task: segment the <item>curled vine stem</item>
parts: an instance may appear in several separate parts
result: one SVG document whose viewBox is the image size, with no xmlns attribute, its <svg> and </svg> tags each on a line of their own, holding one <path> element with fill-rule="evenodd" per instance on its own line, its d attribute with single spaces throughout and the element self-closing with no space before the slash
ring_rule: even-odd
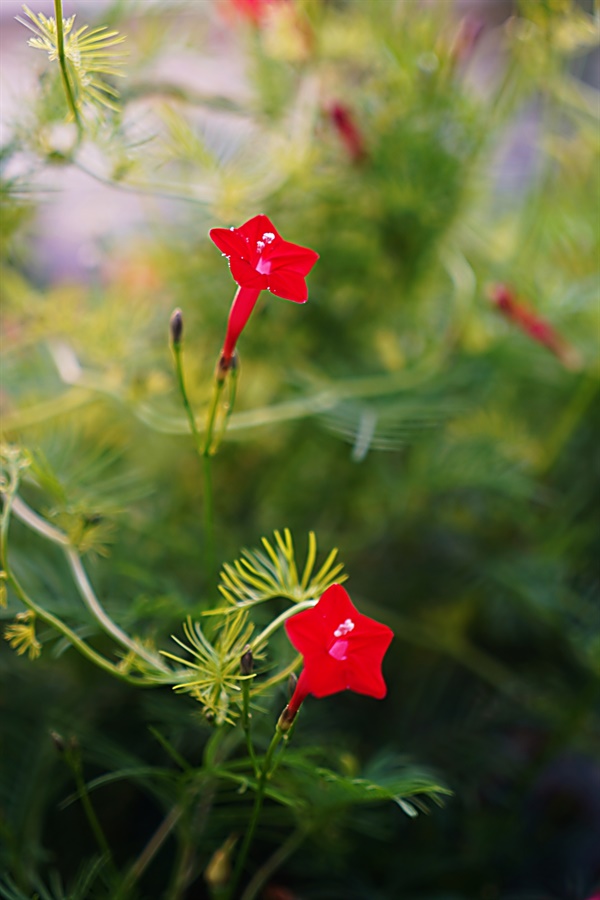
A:
<svg viewBox="0 0 600 900">
<path fill-rule="evenodd" d="M 67 535 L 52 526 L 39 516 L 18 496 L 14 496 L 12 502 L 12 511 L 17 518 L 34 530 L 62 548 L 70 568 L 79 593 L 86 606 L 98 623 L 115 641 L 156 670 L 166 675 L 170 670 L 159 656 L 126 634 L 110 617 L 103 608 L 94 592 L 80 557 L 76 550 L 71 545 Z"/>
</svg>

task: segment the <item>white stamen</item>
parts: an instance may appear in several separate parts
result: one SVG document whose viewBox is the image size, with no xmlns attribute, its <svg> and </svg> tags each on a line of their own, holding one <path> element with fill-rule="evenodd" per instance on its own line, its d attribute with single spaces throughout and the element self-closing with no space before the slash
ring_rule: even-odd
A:
<svg viewBox="0 0 600 900">
<path fill-rule="evenodd" d="M 348 617 L 344 622 L 340 624 L 334 632 L 334 636 L 339 638 L 347 634 L 353 630 L 355 626 L 354 622 Z"/>
<path fill-rule="evenodd" d="M 266 244 L 270 244 L 275 238 L 275 234 L 270 232 L 266 232 L 268 233 L 264 233 L 262 237 L 262 241 Z"/>
</svg>

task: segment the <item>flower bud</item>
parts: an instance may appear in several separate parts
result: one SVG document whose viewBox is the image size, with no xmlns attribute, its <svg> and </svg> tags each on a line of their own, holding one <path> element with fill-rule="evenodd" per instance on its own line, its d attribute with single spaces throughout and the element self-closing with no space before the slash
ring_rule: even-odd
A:
<svg viewBox="0 0 600 900">
<path fill-rule="evenodd" d="M 292 709 L 289 703 L 284 709 L 279 718 L 276 726 L 279 731 L 286 733 L 291 729 L 297 714 L 297 709 Z"/>
<path fill-rule="evenodd" d="M 355 122 L 352 112 L 347 106 L 338 102 L 334 102 L 331 106 L 328 111 L 332 123 L 346 149 L 350 158 L 353 163 L 363 163 L 367 158 L 367 152 L 363 136 Z"/>
<path fill-rule="evenodd" d="M 174 347 L 179 347 L 182 338 L 183 326 L 183 321 L 181 309 L 176 308 L 171 315 L 170 324 L 170 330 L 171 340 Z"/>
<path fill-rule="evenodd" d="M 207 884 L 212 888 L 217 890 L 226 886 L 231 877 L 231 854 L 237 840 L 237 836 L 231 834 L 221 847 L 216 850 L 210 860 L 204 872 L 204 877 Z"/>
<path fill-rule="evenodd" d="M 236 352 L 234 351 L 232 355 L 228 357 L 225 353 L 222 353 L 219 359 L 215 375 L 218 382 L 222 384 L 225 380 L 229 371 L 235 372 L 238 367 L 238 357 Z"/>
<path fill-rule="evenodd" d="M 253 655 L 249 644 L 247 646 L 244 653 L 241 658 L 240 665 L 242 675 L 247 676 L 252 674 L 253 668 Z"/>
<path fill-rule="evenodd" d="M 50 737 L 57 751 L 62 755 L 65 751 L 66 747 L 64 738 L 58 732 L 54 731 L 50 731 Z"/>
</svg>

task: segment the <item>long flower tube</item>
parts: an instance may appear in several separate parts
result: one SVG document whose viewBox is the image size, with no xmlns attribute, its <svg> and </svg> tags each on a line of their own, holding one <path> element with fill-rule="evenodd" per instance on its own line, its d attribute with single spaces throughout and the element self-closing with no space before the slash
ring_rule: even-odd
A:
<svg viewBox="0 0 600 900">
<path fill-rule="evenodd" d="M 211 239 L 227 258 L 232 276 L 239 286 L 230 310 L 226 334 L 218 368 L 224 373 L 231 367 L 237 341 L 249 318 L 261 292 L 265 290 L 279 297 L 298 303 L 306 303 L 308 292 L 305 279 L 319 257 L 315 251 L 286 241 L 280 236 L 272 222 L 264 215 L 257 215 L 238 228 L 213 228 L 209 233 Z"/>
</svg>

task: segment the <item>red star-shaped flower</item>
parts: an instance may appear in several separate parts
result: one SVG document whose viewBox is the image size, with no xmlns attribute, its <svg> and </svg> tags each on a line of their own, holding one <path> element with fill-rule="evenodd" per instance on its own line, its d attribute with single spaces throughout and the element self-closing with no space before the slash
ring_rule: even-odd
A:
<svg viewBox="0 0 600 900">
<path fill-rule="evenodd" d="M 302 303 L 307 300 L 308 295 L 305 279 L 319 257 L 317 253 L 307 248 L 283 240 L 266 215 L 257 215 L 238 228 L 215 228 L 210 230 L 209 235 L 218 248 L 227 256 L 233 278 L 240 286 L 260 290 L 267 290 L 282 298 Z"/>
<path fill-rule="evenodd" d="M 239 16 L 248 20 L 257 26 L 260 26 L 271 9 L 281 4 L 286 0 L 228 0 L 229 9 Z"/>
<path fill-rule="evenodd" d="M 386 695 L 386 687 L 381 671 L 381 664 L 393 636 L 392 629 L 358 612 L 344 588 L 337 583 L 328 588 L 314 607 L 296 614 L 285 623 L 286 632 L 292 644 L 304 657 L 304 667 L 286 713 L 287 722 L 292 721 L 308 693 L 321 698 L 347 689 L 380 699 Z"/>
<path fill-rule="evenodd" d="M 227 367 L 233 355 L 238 337 L 245 326 L 261 291 L 265 289 L 282 298 L 304 304 L 308 296 L 305 278 L 320 256 L 314 251 L 282 239 L 272 223 L 265 215 L 257 215 L 238 228 L 213 228 L 209 233 L 212 240 L 228 259 L 232 276 L 239 286 L 230 311 L 226 336 L 222 353 L 222 364 Z"/>
</svg>

